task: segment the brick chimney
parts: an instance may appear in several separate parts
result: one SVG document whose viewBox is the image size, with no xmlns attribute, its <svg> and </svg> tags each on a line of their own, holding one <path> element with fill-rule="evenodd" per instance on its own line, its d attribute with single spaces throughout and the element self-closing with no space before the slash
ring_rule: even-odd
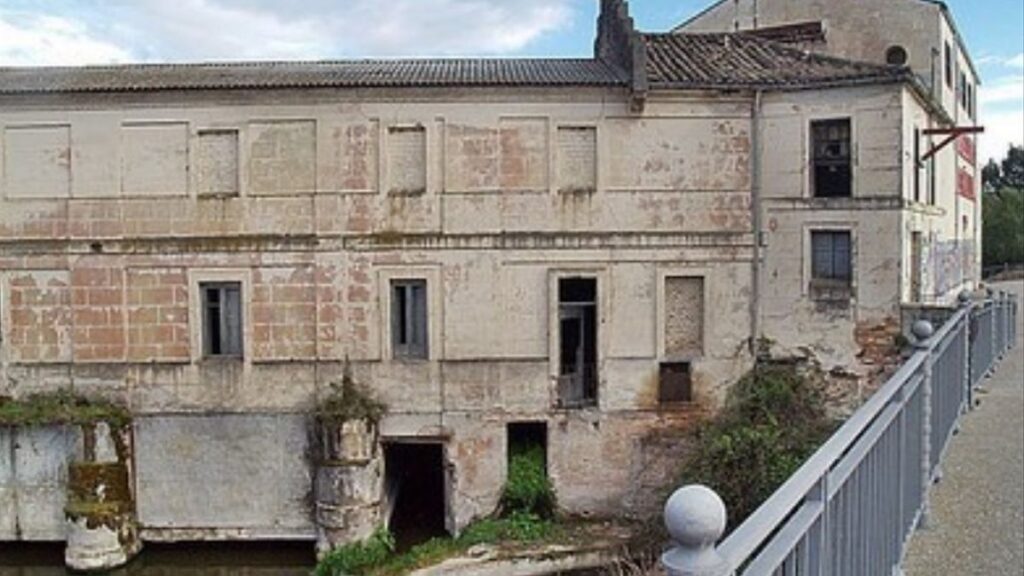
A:
<svg viewBox="0 0 1024 576">
<path fill-rule="evenodd" d="M 646 74 L 646 51 L 640 33 L 636 31 L 633 20 L 629 13 L 629 6 L 627 0 L 600 0 L 600 8 L 595 45 L 595 58 L 621 71 L 629 81 L 633 96 L 633 107 L 642 109 L 648 86 Z"/>
</svg>

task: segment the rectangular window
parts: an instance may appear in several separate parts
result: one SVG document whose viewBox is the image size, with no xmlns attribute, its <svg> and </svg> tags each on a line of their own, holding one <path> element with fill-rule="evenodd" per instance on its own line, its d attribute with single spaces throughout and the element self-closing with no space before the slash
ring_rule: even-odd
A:
<svg viewBox="0 0 1024 576">
<path fill-rule="evenodd" d="M 200 283 L 203 311 L 203 349 L 205 357 L 241 357 L 243 349 L 242 342 L 242 319 L 241 286 L 238 282 L 229 283 Z"/>
<path fill-rule="evenodd" d="M 426 151 L 427 141 L 426 131 L 423 125 L 413 125 L 411 126 L 392 126 L 388 128 L 387 149 L 387 171 L 389 183 L 389 193 L 400 195 L 417 195 L 425 193 L 427 185 L 426 169 L 427 165 Z"/>
<path fill-rule="evenodd" d="M 813 300 L 848 302 L 851 296 L 852 272 L 852 250 L 851 233 L 844 231 L 814 231 L 811 235 L 811 268 L 812 276 L 810 288 L 811 296 Z"/>
<path fill-rule="evenodd" d="M 559 127 L 557 133 L 557 173 L 558 191 L 565 193 L 590 193 L 595 191 L 597 186 L 597 132 L 595 127 Z"/>
<path fill-rule="evenodd" d="M 679 362 L 677 363 L 662 363 L 660 367 L 659 388 L 659 403 L 664 404 L 672 404 L 693 402 L 692 387 L 691 364 L 687 362 Z"/>
<path fill-rule="evenodd" d="M 428 334 L 427 285 L 425 280 L 394 280 L 391 286 L 391 310 L 392 332 L 391 336 L 393 357 L 397 359 L 427 359 L 429 351 L 428 344 Z"/>
<path fill-rule="evenodd" d="M 849 118 L 817 121 L 811 122 L 812 142 L 813 181 L 814 196 L 819 198 L 850 197 L 852 192 L 851 122 Z"/>
<path fill-rule="evenodd" d="M 948 88 L 953 88 L 953 67 L 952 50 L 951 45 L 947 42 L 945 45 L 944 59 L 945 75 L 945 80 Z"/>
<path fill-rule="evenodd" d="M 572 408 L 597 405 L 597 281 L 592 278 L 564 278 L 559 281 L 559 343 L 560 349 L 559 390 L 559 403 L 561 407 Z"/>
</svg>

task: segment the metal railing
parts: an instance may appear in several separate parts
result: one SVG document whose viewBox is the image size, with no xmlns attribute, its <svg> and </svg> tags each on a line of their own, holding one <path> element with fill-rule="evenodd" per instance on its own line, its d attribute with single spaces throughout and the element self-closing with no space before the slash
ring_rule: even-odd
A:
<svg viewBox="0 0 1024 576">
<path fill-rule="evenodd" d="M 913 326 L 917 350 L 872 398 L 858 410 L 794 475 L 724 541 L 718 544 L 726 525 L 726 509 L 719 496 L 706 487 L 689 486 L 675 493 L 665 507 L 665 520 L 675 544 L 661 559 L 670 576 L 782 575 L 787 576 L 888 576 L 898 572 L 912 531 L 929 522 L 928 492 L 940 476 L 944 454 L 964 412 L 972 407 L 974 391 L 1017 340 L 1018 299 L 1002 294 L 981 303 L 973 303 L 965 296 L 958 311 L 937 331 L 924 320 Z"/>
</svg>

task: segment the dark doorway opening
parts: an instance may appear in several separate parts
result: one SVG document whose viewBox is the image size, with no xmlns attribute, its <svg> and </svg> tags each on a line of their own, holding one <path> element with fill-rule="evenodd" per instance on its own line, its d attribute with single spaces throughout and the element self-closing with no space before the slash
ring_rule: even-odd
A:
<svg viewBox="0 0 1024 576">
<path fill-rule="evenodd" d="M 443 445 L 438 443 L 389 443 L 384 446 L 385 460 L 386 488 L 391 507 L 389 527 L 395 539 L 398 550 L 403 552 L 432 538 L 449 535 L 446 529 L 446 511 L 444 457 Z"/>
<path fill-rule="evenodd" d="M 547 468 L 547 424 L 543 422 L 521 422 L 508 424 L 507 432 L 508 436 L 507 456 L 510 460 L 513 455 L 520 454 L 533 450 L 539 450 L 543 455 L 545 472 Z"/>
</svg>

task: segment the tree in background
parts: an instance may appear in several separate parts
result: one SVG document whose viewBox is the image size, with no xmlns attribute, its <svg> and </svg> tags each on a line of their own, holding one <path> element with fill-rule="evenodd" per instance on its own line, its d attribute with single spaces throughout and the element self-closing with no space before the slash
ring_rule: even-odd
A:
<svg viewBox="0 0 1024 576">
<path fill-rule="evenodd" d="M 984 187 L 987 193 L 984 198 L 983 215 L 984 219 L 983 226 L 984 266 L 997 266 L 1006 264 L 1017 265 L 1024 264 L 1024 147 L 1011 146 L 1000 166 L 991 160 L 982 171 Z"/>
</svg>

